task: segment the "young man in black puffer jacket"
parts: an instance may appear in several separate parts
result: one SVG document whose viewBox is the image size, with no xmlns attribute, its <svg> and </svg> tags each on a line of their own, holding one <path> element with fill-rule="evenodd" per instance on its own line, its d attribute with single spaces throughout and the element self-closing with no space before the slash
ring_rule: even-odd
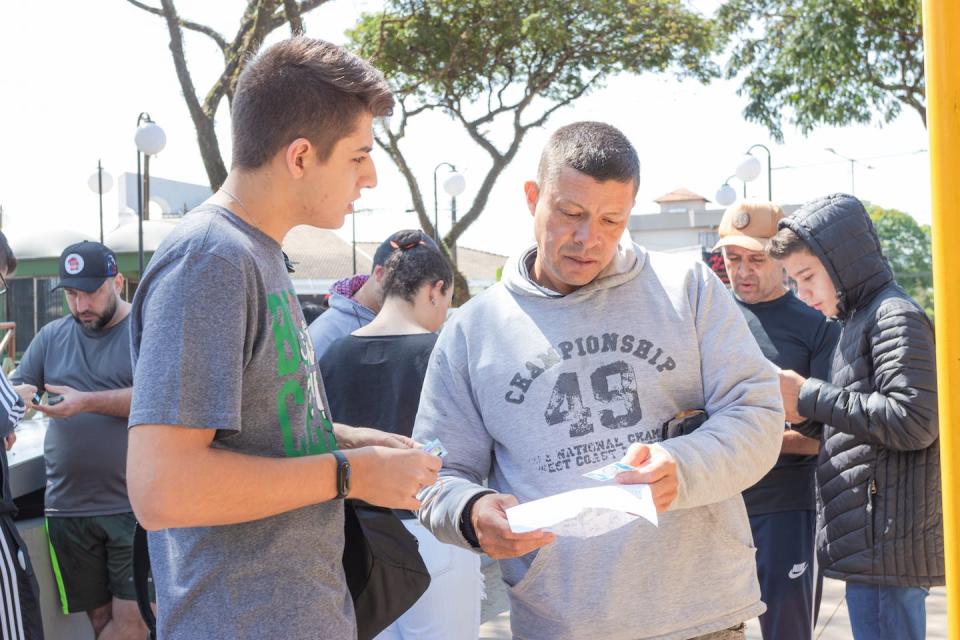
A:
<svg viewBox="0 0 960 640">
<path fill-rule="evenodd" d="M 818 555 L 825 576 L 845 580 L 848 607 L 855 640 L 921 640 L 925 634 L 925 600 L 929 587 L 945 584 L 935 358 L 933 328 L 923 309 L 898 286 L 880 247 L 878 235 L 860 200 L 840 193 L 809 202 L 789 218 L 782 219 L 767 252 L 782 262 L 803 302 L 842 322 L 842 331 L 827 381 L 803 377 L 792 371 L 781 371 L 781 387 L 788 421 L 799 423 L 807 419 L 823 424 L 817 476 L 821 502 L 817 537 Z"/>
</svg>

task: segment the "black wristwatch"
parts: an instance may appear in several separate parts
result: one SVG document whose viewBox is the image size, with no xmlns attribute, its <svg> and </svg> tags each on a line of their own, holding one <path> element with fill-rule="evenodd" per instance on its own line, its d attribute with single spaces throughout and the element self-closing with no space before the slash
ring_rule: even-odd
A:
<svg viewBox="0 0 960 640">
<path fill-rule="evenodd" d="M 350 464 L 345 455 L 340 450 L 333 450 L 333 454 L 337 461 L 336 485 L 337 493 L 336 498 L 341 499 L 346 498 L 350 490 L 350 483 L 351 469 Z"/>
</svg>

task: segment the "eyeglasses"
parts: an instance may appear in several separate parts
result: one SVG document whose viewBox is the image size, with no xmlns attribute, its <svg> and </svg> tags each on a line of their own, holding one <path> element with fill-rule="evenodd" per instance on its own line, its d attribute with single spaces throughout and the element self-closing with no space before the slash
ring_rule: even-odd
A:
<svg viewBox="0 0 960 640">
<path fill-rule="evenodd" d="M 6 293 L 8 288 L 7 283 L 2 273 L 0 273 L 0 295 Z"/>
</svg>

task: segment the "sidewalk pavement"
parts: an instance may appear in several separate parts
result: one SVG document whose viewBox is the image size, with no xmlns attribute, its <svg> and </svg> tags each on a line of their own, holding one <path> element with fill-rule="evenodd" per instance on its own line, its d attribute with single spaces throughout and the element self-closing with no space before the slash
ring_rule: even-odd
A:
<svg viewBox="0 0 960 640">
<path fill-rule="evenodd" d="M 487 597 L 482 606 L 482 622 L 479 636 L 480 640 L 511 640 L 509 620 L 509 604 L 505 586 L 501 579 L 497 562 L 488 562 L 485 557 L 484 571 Z M 814 634 L 814 640 L 852 640 L 844 594 L 844 582 L 827 579 L 824 583 L 824 588 L 818 624 Z M 947 640 L 946 597 L 944 588 L 932 589 L 927 601 L 927 640 Z M 755 619 L 747 622 L 747 640 L 762 640 L 758 624 Z"/>
</svg>

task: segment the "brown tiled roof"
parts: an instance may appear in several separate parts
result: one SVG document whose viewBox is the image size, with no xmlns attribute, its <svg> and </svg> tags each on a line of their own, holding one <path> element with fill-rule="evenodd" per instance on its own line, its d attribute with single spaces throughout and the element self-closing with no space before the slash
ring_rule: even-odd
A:
<svg viewBox="0 0 960 640">
<path fill-rule="evenodd" d="M 295 272 L 291 278 L 298 279 L 325 280 L 336 280 L 353 275 L 351 243 L 346 241 L 331 231 L 307 226 L 299 226 L 291 230 L 284 240 L 283 249 L 294 264 Z M 358 242 L 357 251 L 357 273 L 370 273 L 372 262 L 371 256 L 362 250 Z"/>
<path fill-rule="evenodd" d="M 336 280 L 353 275 L 351 243 L 331 231 L 307 226 L 297 226 L 285 238 L 283 249 L 294 264 L 295 272 L 291 278 L 303 280 Z M 496 280 L 496 271 L 506 262 L 506 256 L 458 246 L 458 264 L 468 281 L 491 282 Z M 357 242 L 357 273 L 370 273 L 372 266 L 372 257 L 380 243 Z"/>
<path fill-rule="evenodd" d="M 654 200 L 654 202 L 659 203 L 695 201 L 709 202 L 706 198 L 685 188 L 678 188 Z"/>
<path fill-rule="evenodd" d="M 484 251 L 458 246 L 457 256 L 459 268 L 469 282 L 492 282 L 496 280 L 496 271 L 505 264 L 508 257 Z M 378 247 L 378 243 L 365 243 L 357 243 L 358 250 L 362 247 L 367 254 L 372 256 Z"/>
</svg>

